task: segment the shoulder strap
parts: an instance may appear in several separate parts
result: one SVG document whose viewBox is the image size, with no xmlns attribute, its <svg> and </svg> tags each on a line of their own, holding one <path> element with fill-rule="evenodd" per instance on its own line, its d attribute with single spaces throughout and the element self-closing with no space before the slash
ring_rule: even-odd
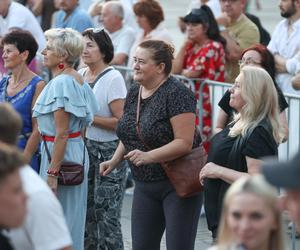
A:
<svg viewBox="0 0 300 250">
<path fill-rule="evenodd" d="M 35 76 L 31 79 L 30 84 L 36 84 L 40 81 L 44 81 L 43 80 L 40 76 L 37 76 L 39 75 Z"/>
<path fill-rule="evenodd" d="M 91 84 L 90 82 L 90 86 L 93 88 L 97 81 L 107 73 L 112 70 L 114 69 L 111 67 L 108 68 L 99 74 L 96 78 Z"/>
<path fill-rule="evenodd" d="M 49 164 L 51 163 L 51 155 L 47 145 L 46 141 L 43 137 L 42 135 L 42 138 L 44 145 L 48 160 Z M 84 146 L 83 155 L 83 167 L 85 164 L 85 153 L 86 147 L 84 137 L 83 139 Z"/>
<path fill-rule="evenodd" d="M 2 84 L 3 86 L 2 96 L 4 101 L 8 101 L 7 94 L 7 88 L 9 77 L 7 77 L 9 76 L 5 77 L 1 80 L 0 84 L 1 82 L 1 86 Z"/>
</svg>

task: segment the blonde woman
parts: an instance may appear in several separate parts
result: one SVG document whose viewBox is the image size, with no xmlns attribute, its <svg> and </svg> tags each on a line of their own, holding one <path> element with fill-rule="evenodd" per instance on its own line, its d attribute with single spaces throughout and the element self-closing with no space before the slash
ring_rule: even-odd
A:
<svg viewBox="0 0 300 250">
<path fill-rule="evenodd" d="M 232 122 L 219 133 L 214 136 L 211 141 L 211 148 L 208 157 L 208 162 L 201 171 L 199 176 L 200 180 L 205 185 L 205 209 L 207 217 L 208 227 L 211 232 L 214 239 L 216 239 L 223 198 L 226 191 L 231 183 L 243 176 L 251 175 L 259 171 L 262 157 L 278 154 L 278 143 L 280 143 L 282 136 L 280 124 L 277 92 L 275 88 L 271 77 L 264 69 L 253 66 L 245 66 L 242 69 L 233 86 L 230 90 L 230 106 L 237 111 Z"/>
<path fill-rule="evenodd" d="M 239 249 L 256 250 L 284 250 L 283 229 L 280 210 L 278 209 L 277 202 L 277 195 L 276 190 L 267 183 L 261 175 L 257 175 L 250 178 L 242 178 L 237 181 L 230 187 L 225 196 L 222 212 L 222 217 L 220 223 L 220 228 L 218 240 L 218 244 L 208 250 L 235 250 Z"/>
<path fill-rule="evenodd" d="M 82 250 L 84 247 L 84 233 L 87 204 L 87 177 L 89 166 L 89 157 L 83 141 L 82 131 L 93 122 L 94 114 L 98 108 L 97 102 L 90 86 L 84 81 L 82 77 L 73 67 L 81 55 L 83 50 L 83 40 L 81 34 L 73 29 L 68 28 L 66 29 L 51 29 L 45 32 L 47 41 L 47 45 L 42 53 L 44 57 L 44 66 L 51 71 L 53 78 L 46 86 L 37 100 L 33 110 L 33 117 L 37 117 L 37 122 L 40 132 L 43 136 L 44 143 L 41 150 L 42 156 L 41 162 L 40 175 L 48 184 L 52 190 L 57 196 L 63 208 L 66 219 L 72 238 L 74 250 Z M 58 184 L 58 175 L 63 161 L 74 162 L 84 165 L 84 179 L 82 184 L 66 186 Z M 48 157 L 45 145 L 47 145 L 51 157 Z"/>
</svg>

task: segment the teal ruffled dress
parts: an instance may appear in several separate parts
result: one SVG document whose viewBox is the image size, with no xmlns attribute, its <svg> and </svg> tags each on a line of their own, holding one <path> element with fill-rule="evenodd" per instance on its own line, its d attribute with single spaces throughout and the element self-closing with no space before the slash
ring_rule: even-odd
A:
<svg viewBox="0 0 300 250">
<path fill-rule="evenodd" d="M 93 120 L 94 114 L 98 109 L 98 105 L 91 88 L 87 83 L 79 84 L 72 76 L 65 74 L 61 74 L 50 81 L 39 96 L 33 109 L 33 117 L 37 118 L 38 127 L 41 134 L 51 136 L 55 136 L 55 131 L 54 112 L 63 108 L 66 112 L 70 113 L 69 133 L 74 133 L 82 130 L 91 124 Z M 64 161 L 71 161 L 83 164 L 83 155 L 85 151 L 85 176 L 82 184 L 75 186 L 58 186 L 58 198 L 62 205 L 68 226 L 72 237 L 74 250 L 84 250 L 84 234 L 87 203 L 87 182 L 89 163 L 88 153 L 84 146 L 82 137 L 77 137 L 68 139 L 64 157 Z M 47 178 L 47 170 L 49 165 L 47 156 L 43 143 L 41 149 L 42 158 L 41 159 L 40 175 L 45 181 Z M 53 147 L 53 142 L 46 142 L 51 154 Z"/>
</svg>

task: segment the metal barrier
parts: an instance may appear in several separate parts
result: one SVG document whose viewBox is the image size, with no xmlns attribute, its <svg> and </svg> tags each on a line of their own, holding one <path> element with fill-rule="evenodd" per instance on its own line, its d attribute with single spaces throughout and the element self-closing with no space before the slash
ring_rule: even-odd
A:
<svg viewBox="0 0 300 250">
<path fill-rule="evenodd" d="M 285 97 L 290 107 L 286 111 L 287 119 L 289 126 L 289 133 L 288 140 L 284 143 L 280 144 L 279 149 L 279 160 L 288 160 L 299 150 L 300 134 L 299 125 L 300 127 L 300 96 L 295 95 L 285 94 Z M 209 85 L 210 89 L 211 102 L 213 114 L 212 115 L 213 123 L 213 128 L 215 128 L 219 107 L 218 103 L 221 98 L 225 92 L 233 84 L 224 83 L 208 80 L 207 80 L 201 84 L 199 92 L 199 96 L 201 97 L 200 93 L 201 93 L 203 88 L 205 84 Z M 200 97 L 199 104 L 201 106 L 202 101 Z"/>
<path fill-rule="evenodd" d="M 209 85 L 210 94 L 210 98 L 212 110 L 212 130 L 216 127 L 217 118 L 219 110 L 218 103 L 224 94 L 233 84 L 214 81 L 205 79 L 195 78 L 190 79 L 181 75 L 172 75 L 182 82 L 196 94 L 195 82 L 201 82 L 199 92 L 198 90 L 199 98 L 197 105 L 199 121 L 199 128 L 201 132 L 203 125 L 201 117 L 203 113 L 202 108 L 203 99 L 202 92 L 205 85 Z M 285 94 L 285 97 L 290 107 L 286 111 L 287 119 L 289 126 L 289 133 L 288 140 L 284 143 L 280 144 L 279 149 L 279 160 L 287 160 L 291 158 L 299 149 L 300 135 L 300 96 L 295 95 Z M 128 75 L 132 75 L 132 69 L 127 67 L 121 66 L 115 66 L 115 68 L 119 70 L 128 82 Z M 291 241 L 291 249 L 296 250 L 296 234 L 295 225 L 292 226 Z M 132 78 L 130 78 L 130 82 L 126 83 L 128 88 L 132 83 Z"/>
</svg>

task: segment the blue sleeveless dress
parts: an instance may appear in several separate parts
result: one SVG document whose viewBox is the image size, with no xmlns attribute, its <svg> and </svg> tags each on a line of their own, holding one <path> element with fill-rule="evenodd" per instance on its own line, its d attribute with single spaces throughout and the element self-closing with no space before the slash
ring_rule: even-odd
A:
<svg viewBox="0 0 300 250">
<path fill-rule="evenodd" d="M 92 90 L 87 83 L 81 85 L 72 76 L 65 74 L 61 74 L 52 79 L 46 86 L 38 98 L 33 109 L 33 117 L 37 117 L 38 128 L 42 135 L 55 136 L 56 131 L 54 117 L 54 112 L 61 109 L 70 114 L 69 129 L 69 133 L 81 131 L 91 124 L 95 113 L 98 109 L 98 105 Z M 81 136 L 68 139 L 64 156 L 64 161 L 70 161 L 83 164 L 83 156 L 85 153 L 84 172 L 84 181 L 80 185 L 72 186 L 68 186 L 58 185 L 57 193 L 58 198 L 63 208 L 67 224 L 71 234 L 74 250 L 84 250 L 84 236 L 87 202 L 88 177 L 89 161 L 88 153 Z M 48 159 L 44 145 L 43 143 L 41 146 L 41 161 L 40 176 L 47 181 L 47 170 L 49 166 Z M 47 146 L 51 155 L 53 150 L 53 142 L 47 141 Z"/>
<path fill-rule="evenodd" d="M 36 89 L 37 83 L 43 80 L 40 76 L 34 76 L 31 80 L 26 87 L 13 96 L 8 96 L 6 91 L 8 83 L 9 77 L 4 77 L 0 82 L 0 102 L 7 102 L 11 103 L 14 108 L 22 117 L 23 125 L 21 132 L 20 138 L 18 142 L 18 147 L 23 150 L 25 149 L 27 142 L 29 136 L 32 131 L 32 102 Z M 33 169 L 37 172 L 39 171 L 39 162 L 38 158 L 39 154 L 39 149 L 33 156 L 30 164 Z"/>
</svg>

